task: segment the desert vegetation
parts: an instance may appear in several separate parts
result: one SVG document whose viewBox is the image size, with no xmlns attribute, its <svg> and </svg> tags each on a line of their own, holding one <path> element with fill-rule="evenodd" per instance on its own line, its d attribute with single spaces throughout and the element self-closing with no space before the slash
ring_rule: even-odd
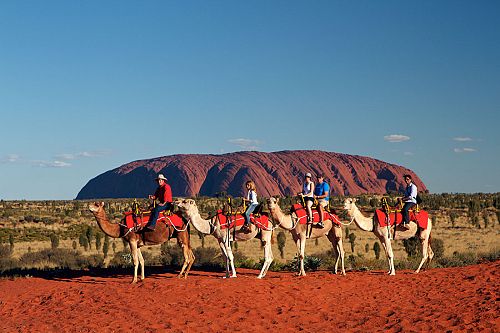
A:
<svg viewBox="0 0 500 333">
<path fill-rule="evenodd" d="M 2 201 L 0 203 L 0 271 L 2 275 L 21 274 L 31 272 L 64 269 L 78 270 L 105 267 L 126 267 L 132 265 L 128 248 L 122 241 L 106 237 L 97 226 L 93 217 L 87 208 L 90 201 Z M 499 258 L 500 222 L 500 194 L 423 194 L 423 208 L 428 210 L 434 224 L 432 243 L 436 256 L 433 267 L 442 267 L 466 265 Z M 372 234 L 360 232 L 355 225 L 344 226 L 346 258 L 346 269 L 353 270 L 385 269 L 386 262 L 378 240 Z M 192 229 L 192 242 L 197 260 L 193 267 L 208 270 L 222 270 L 225 264 L 213 237 L 204 237 Z M 270 270 L 285 270 L 294 271 L 297 263 L 294 245 L 288 232 L 278 228 L 273 237 L 273 251 L 277 254 Z M 167 266 L 177 268 L 183 259 L 174 239 L 160 246 L 148 247 L 143 251 L 147 266 Z M 307 270 L 332 269 L 334 262 L 333 250 L 326 239 L 319 239 L 308 244 L 308 256 L 305 261 Z M 259 268 L 262 264 L 260 241 L 233 243 L 236 267 Z M 419 239 L 413 238 L 402 242 L 394 242 L 396 265 L 399 269 L 415 267 L 419 254 Z M 210 216 L 227 203 L 226 198 L 196 197 L 196 201 L 202 215 Z M 123 212 L 129 210 L 134 199 L 105 200 L 107 210 L 113 220 L 117 222 L 122 218 Z M 361 210 L 368 215 L 380 206 L 381 195 L 362 195 L 357 197 Z M 349 221 L 341 209 L 344 197 L 336 196 L 331 199 L 331 206 L 347 225 Z M 281 209 L 287 210 L 296 199 L 287 197 L 280 200 Z M 234 199 L 232 203 L 234 212 L 242 200 Z M 147 208 L 148 201 L 139 199 L 141 207 Z M 395 196 L 388 195 L 389 201 L 395 203 Z"/>
</svg>

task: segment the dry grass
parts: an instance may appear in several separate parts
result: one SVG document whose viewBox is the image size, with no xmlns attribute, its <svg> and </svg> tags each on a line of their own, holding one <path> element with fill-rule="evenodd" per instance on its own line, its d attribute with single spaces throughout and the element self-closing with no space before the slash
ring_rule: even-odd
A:
<svg viewBox="0 0 500 333">
<path fill-rule="evenodd" d="M 51 244 L 47 236 L 51 233 L 57 233 L 60 237 L 60 248 L 72 249 L 73 239 L 78 243 L 78 232 L 90 225 L 98 230 L 94 218 L 87 209 L 88 202 L 82 201 L 25 201 L 7 202 L 3 201 L 0 205 L 0 241 L 8 244 L 8 234 L 13 232 L 15 240 L 13 257 L 17 258 L 29 251 L 34 252 L 50 248 Z M 463 209 L 457 209 L 453 211 L 458 217 L 453 228 L 450 218 L 450 211 L 446 209 L 430 211 L 431 217 L 435 216 L 435 225 L 433 229 L 433 237 L 444 241 L 445 255 L 451 255 L 455 252 L 486 252 L 497 249 L 500 242 L 500 226 L 494 211 L 490 214 L 488 228 L 477 229 L 468 222 L 467 211 Z M 378 241 L 372 233 L 362 231 L 353 224 L 348 227 L 350 232 L 356 235 L 355 255 L 370 259 L 375 257 L 373 250 L 373 244 Z M 253 240 L 246 242 L 238 242 L 238 250 L 247 257 L 257 261 L 263 257 L 263 251 L 258 240 Z M 284 231 L 286 235 L 285 256 L 281 259 L 277 243 L 272 244 L 273 253 L 276 261 L 282 261 L 290 260 L 296 255 L 296 248 L 289 233 Z M 323 253 L 331 249 L 331 245 L 325 237 L 317 240 L 310 240 L 306 243 L 306 254 Z M 119 218 L 122 212 L 129 208 L 132 200 L 108 200 L 108 210 L 114 218 Z M 222 207 L 223 199 L 206 199 L 198 200 L 201 210 L 206 214 Z M 407 258 L 401 241 L 394 242 L 395 258 Z M 25 241 L 26 235 L 32 230 L 37 230 L 43 240 L 37 240 Z M 77 244 L 77 249 L 86 255 L 102 254 L 102 250 L 96 252 L 94 239 L 92 247 L 88 252 Z M 109 257 L 113 256 L 112 243 L 116 243 L 116 251 L 120 251 L 124 248 L 120 239 L 110 241 Z M 213 236 L 205 236 L 205 247 L 219 247 Z M 193 229 L 191 240 L 194 248 L 201 247 L 201 240 Z M 155 256 L 160 254 L 160 246 L 153 246 L 143 249 Z M 344 248 L 347 255 L 353 254 L 348 239 L 344 239 Z M 35 222 L 25 222 L 26 215 L 35 218 Z M 365 252 L 365 245 L 368 244 L 369 251 Z M 174 239 L 170 241 L 173 246 L 176 241 Z M 279 228 L 275 232 L 283 230 Z"/>
</svg>

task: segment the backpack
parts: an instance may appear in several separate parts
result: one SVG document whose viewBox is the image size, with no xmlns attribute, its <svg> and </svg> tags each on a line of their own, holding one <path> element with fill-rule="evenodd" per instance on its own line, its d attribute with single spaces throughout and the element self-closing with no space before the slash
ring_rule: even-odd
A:
<svg viewBox="0 0 500 333">
<path fill-rule="evenodd" d="M 418 193 L 417 194 L 416 198 L 416 202 L 419 206 L 421 204 L 423 200 L 422 199 Z"/>
</svg>

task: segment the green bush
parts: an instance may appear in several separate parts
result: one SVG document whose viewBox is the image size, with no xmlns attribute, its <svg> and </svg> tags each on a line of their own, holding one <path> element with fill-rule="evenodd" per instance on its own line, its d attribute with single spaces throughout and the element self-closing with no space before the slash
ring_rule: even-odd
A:
<svg viewBox="0 0 500 333">
<path fill-rule="evenodd" d="M 198 247 L 193 251 L 196 258 L 193 266 L 199 268 L 214 270 L 225 269 L 226 264 L 223 259 L 220 249 L 212 247 Z M 236 250 L 233 254 L 238 253 Z M 235 266 L 237 261 L 235 259 Z"/>
<path fill-rule="evenodd" d="M 444 242 L 442 239 L 434 238 L 431 241 L 431 247 L 434 253 L 435 259 L 442 258 L 444 255 L 445 246 L 444 248 Z"/>
</svg>

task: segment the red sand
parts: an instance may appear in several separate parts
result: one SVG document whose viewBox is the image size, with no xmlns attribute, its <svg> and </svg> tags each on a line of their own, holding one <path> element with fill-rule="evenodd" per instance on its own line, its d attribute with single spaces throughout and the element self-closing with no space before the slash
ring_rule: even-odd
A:
<svg viewBox="0 0 500 333">
<path fill-rule="evenodd" d="M 0 279 L 0 332 L 125 332 L 133 330 L 139 332 L 215 332 L 238 331 L 266 332 L 270 330 L 282 332 L 327 332 L 340 331 L 365 332 L 369 331 L 406 332 L 432 331 L 437 332 L 500 332 L 500 310 L 499 285 L 500 261 L 467 267 L 428 270 L 416 275 L 406 271 L 399 271 L 395 277 L 390 277 L 381 272 L 353 272 L 344 277 L 324 272 L 309 273 L 307 277 L 299 278 L 290 273 L 269 273 L 265 280 L 256 280 L 257 271 L 240 270 L 238 279 L 221 279 L 222 273 L 214 273 L 194 271 L 187 280 L 179 280 L 171 273 L 147 275 L 145 284 L 129 285 L 130 276 L 84 276 L 72 278 L 19 278 L 14 280 Z"/>
</svg>

